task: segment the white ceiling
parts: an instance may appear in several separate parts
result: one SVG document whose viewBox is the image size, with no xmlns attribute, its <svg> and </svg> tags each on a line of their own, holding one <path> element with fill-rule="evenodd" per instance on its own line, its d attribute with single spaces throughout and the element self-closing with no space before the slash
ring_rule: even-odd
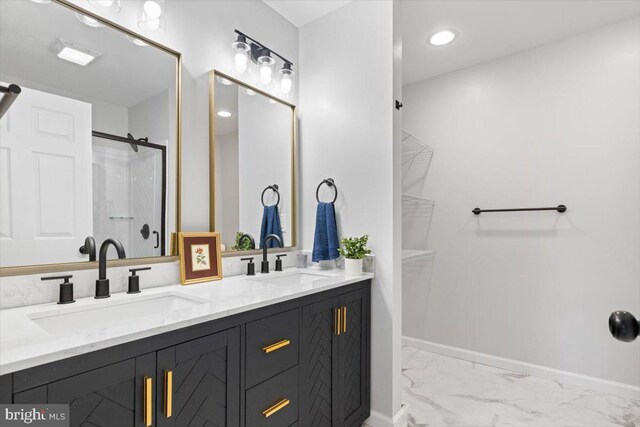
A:
<svg viewBox="0 0 640 427">
<path fill-rule="evenodd" d="M 39 4 L 29 1 L 0 1 L 0 75 L 16 78 L 16 83 L 38 89 L 51 88 L 51 92 L 89 102 L 98 100 L 120 106 L 129 107 L 161 92 L 175 87 L 176 57 L 150 46 L 140 47 L 128 41 L 123 33 L 108 27 L 92 28 L 80 22 L 69 9 L 55 3 Z M 58 37 L 81 44 L 103 54 L 85 68 L 60 59 L 49 49 Z"/>
<path fill-rule="evenodd" d="M 403 0 L 403 84 L 409 84 L 441 74 L 466 67 L 574 35 L 617 21 L 640 15 L 640 0 L 530 0 L 514 1 L 492 0 Z M 435 47 L 428 44 L 428 36 L 441 29 L 454 29 L 459 32 L 458 37 L 450 45 Z"/>
<path fill-rule="evenodd" d="M 344 6 L 353 0 L 262 0 L 289 21 L 298 27 L 301 27 Z"/>
</svg>

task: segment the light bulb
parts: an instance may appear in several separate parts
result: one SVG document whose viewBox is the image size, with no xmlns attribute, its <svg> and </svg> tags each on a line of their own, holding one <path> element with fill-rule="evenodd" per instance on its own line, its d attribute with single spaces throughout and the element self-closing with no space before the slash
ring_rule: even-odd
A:
<svg viewBox="0 0 640 427">
<path fill-rule="evenodd" d="M 265 85 L 267 85 L 271 82 L 272 78 L 272 71 L 271 66 L 265 63 L 260 67 L 260 82 Z"/>
<path fill-rule="evenodd" d="M 149 16 L 148 15 L 145 21 L 147 28 L 154 31 L 158 29 L 160 26 L 160 20 L 157 18 L 153 18 Z"/>
<path fill-rule="evenodd" d="M 288 95 L 291 91 L 292 85 L 292 81 L 289 75 L 283 75 L 283 76 L 281 80 L 281 90 L 284 95 Z"/>
<path fill-rule="evenodd" d="M 244 73 L 247 69 L 247 65 L 248 59 L 246 53 L 243 51 L 239 51 L 235 54 L 234 58 L 235 64 L 235 68 L 236 72 L 240 73 Z"/>
<path fill-rule="evenodd" d="M 162 8 L 158 2 L 151 0 L 146 0 L 143 7 L 145 13 L 152 18 L 156 18 L 156 19 L 160 17 L 162 13 Z"/>
</svg>

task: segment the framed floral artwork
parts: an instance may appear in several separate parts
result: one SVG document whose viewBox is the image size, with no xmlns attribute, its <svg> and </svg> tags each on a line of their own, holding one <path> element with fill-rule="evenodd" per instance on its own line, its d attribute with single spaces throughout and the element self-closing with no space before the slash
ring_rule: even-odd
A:
<svg viewBox="0 0 640 427">
<path fill-rule="evenodd" d="M 221 248 L 221 242 L 220 233 L 216 232 L 185 232 L 178 234 L 178 249 L 180 260 L 181 283 L 185 285 L 202 282 L 222 279 Z"/>
</svg>

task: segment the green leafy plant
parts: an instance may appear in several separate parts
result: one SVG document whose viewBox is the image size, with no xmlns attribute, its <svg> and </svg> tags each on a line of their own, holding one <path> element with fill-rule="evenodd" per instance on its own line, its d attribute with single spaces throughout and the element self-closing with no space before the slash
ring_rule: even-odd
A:
<svg viewBox="0 0 640 427">
<path fill-rule="evenodd" d="M 346 237 L 341 240 L 342 247 L 338 249 L 340 254 L 344 257 L 348 259 L 363 259 L 367 255 L 371 253 L 371 250 L 367 248 L 368 239 L 368 235 L 365 235 L 361 237 Z"/>
<path fill-rule="evenodd" d="M 232 250 L 240 251 L 251 250 L 252 248 L 250 239 L 244 239 L 240 244 L 240 239 L 245 233 L 241 232 L 237 232 L 236 235 L 235 240 L 235 244 L 232 248 Z"/>
</svg>

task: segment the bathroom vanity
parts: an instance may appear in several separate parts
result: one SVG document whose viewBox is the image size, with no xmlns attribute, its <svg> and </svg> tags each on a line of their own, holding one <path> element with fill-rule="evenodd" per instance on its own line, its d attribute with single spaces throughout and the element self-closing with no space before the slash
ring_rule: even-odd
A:
<svg viewBox="0 0 640 427">
<path fill-rule="evenodd" d="M 4 403 L 70 403 L 71 425 L 126 426 L 179 426 L 192 425 L 263 426 L 360 426 L 369 415 L 370 339 L 370 286 L 372 275 L 347 279 L 340 272 L 290 269 L 284 272 L 248 278 L 241 276 L 186 287 L 172 286 L 149 289 L 137 295 L 114 294 L 109 302 L 83 298 L 71 306 L 58 306 L 53 303 L 0 311 L 0 401 Z"/>
</svg>

